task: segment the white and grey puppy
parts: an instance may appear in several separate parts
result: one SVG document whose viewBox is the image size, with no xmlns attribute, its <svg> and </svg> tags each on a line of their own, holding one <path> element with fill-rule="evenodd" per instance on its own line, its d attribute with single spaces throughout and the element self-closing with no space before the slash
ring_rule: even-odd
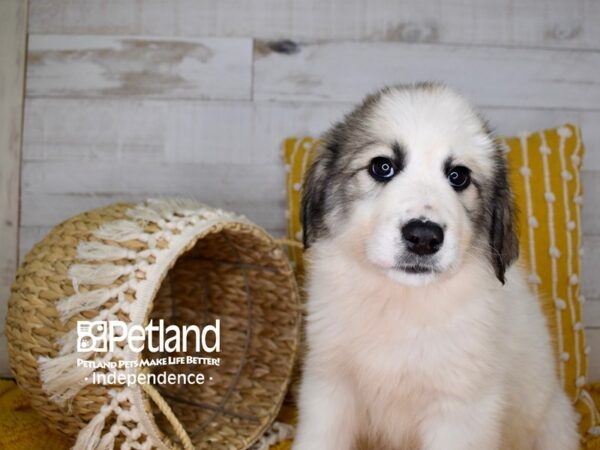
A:
<svg viewBox="0 0 600 450">
<path fill-rule="evenodd" d="M 299 398 L 300 416 L 294 450 L 350 450 L 366 440 L 373 448 L 441 450 L 574 450 L 578 448 L 575 414 L 557 379 L 549 333 L 537 299 L 530 294 L 516 261 L 518 250 L 505 158 L 482 120 L 464 98 L 440 84 L 389 87 L 371 96 L 325 135 L 321 149 L 305 181 L 303 201 L 303 231 L 309 259 L 307 330 L 308 348 Z"/>
</svg>

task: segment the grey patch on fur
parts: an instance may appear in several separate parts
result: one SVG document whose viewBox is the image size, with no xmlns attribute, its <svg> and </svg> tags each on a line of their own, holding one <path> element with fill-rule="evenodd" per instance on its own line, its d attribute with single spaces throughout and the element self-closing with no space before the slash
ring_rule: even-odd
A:
<svg viewBox="0 0 600 450">
<path fill-rule="evenodd" d="M 517 212 L 508 177 L 508 164 L 501 146 L 497 142 L 494 147 L 493 161 L 494 165 L 494 177 L 480 188 L 480 207 L 481 211 L 479 223 L 481 231 L 487 230 L 490 261 L 500 282 L 504 284 L 505 280 L 504 276 L 507 269 L 519 256 L 519 246 L 517 224 Z M 496 142 L 493 131 L 487 121 L 479 115 L 484 132 L 489 136 L 492 141 Z"/>
<path fill-rule="evenodd" d="M 504 284 L 505 280 L 504 275 L 506 270 L 518 257 L 519 253 L 518 236 L 516 226 L 516 213 L 513 198 L 508 179 L 508 168 L 506 160 L 500 147 L 496 145 L 496 151 L 494 157 L 495 166 L 494 177 L 491 188 L 488 193 L 488 199 L 484 200 L 487 223 L 489 234 L 490 259 L 498 279 Z"/>
<path fill-rule="evenodd" d="M 308 172 L 303 184 L 303 190 L 301 216 L 304 246 L 308 248 L 316 240 L 326 236 L 329 232 L 325 217 L 335 211 L 344 212 L 353 199 L 346 178 L 353 175 L 349 170 L 349 166 L 356 154 L 373 141 L 376 137 L 372 135 L 366 124 L 366 118 L 371 114 L 383 91 L 374 94 L 367 96 L 363 102 L 356 109 L 345 116 L 343 120 L 334 125 L 323 137 L 317 155 Z"/>
</svg>

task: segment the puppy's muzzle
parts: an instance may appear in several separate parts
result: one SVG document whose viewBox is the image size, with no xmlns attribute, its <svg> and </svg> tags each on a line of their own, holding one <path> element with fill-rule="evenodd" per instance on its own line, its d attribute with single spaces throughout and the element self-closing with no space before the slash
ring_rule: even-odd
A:
<svg viewBox="0 0 600 450">
<path fill-rule="evenodd" d="M 442 227 L 438 224 L 434 222 L 419 219 L 415 219 L 406 223 L 401 230 L 402 236 L 408 251 L 419 256 L 423 256 L 435 254 L 442 246 L 444 239 L 444 232 Z"/>
</svg>

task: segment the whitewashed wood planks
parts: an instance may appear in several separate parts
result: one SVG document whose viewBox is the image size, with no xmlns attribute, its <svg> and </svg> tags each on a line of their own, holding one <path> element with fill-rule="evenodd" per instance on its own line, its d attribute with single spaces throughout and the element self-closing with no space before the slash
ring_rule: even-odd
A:
<svg viewBox="0 0 600 450">
<path fill-rule="evenodd" d="M 583 247 L 584 251 L 581 259 L 582 267 L 582 280 L 583 294 L 590 299 L 600 299 L 600 281 L 598 281 L 598 269 L 600 266 L 600 235 L 597 234 L 593 235 L 588 235 L 584 236 Z M 600 176 L 598 172 L 595 176 Z M 598 322 L 597 326 L 600 326 L 600 322 Z"/>
<path fill-rule="evenodd" d="M 583 305 L 583 313 L 584 325 L 589 329 L 600 329 L 600 299 L 587 299 Z"/>
<path fill-rule="evenodd" d="M 27 17 L 27 2 L 16 0 L 0 1 L 0 176 L 0 376 L 9 376 L 7 350 L 4 329 L 8 298 L 11 285 L 17 269 L 19 228 L 21 142 L 25 69 Z"/>
<path fill-rule="evenodd" d="M 167 195 L 192 195 L 200 199 L 242 212 L 268 229 L 277 231 L 285 229 L 284 168 L 280 160 L 282 139 L 291 135 L 318 135 L 351 108 L 350 104 L 321 103 L 237 102 L 202 102 L 124 99 L 28 99 L 24 143 L 22 223 L 25 229 L 51 226 L 83 210 L 123 199 L 140 199 L 146 196 Z M 524 129 L 532 130 L 542 126 L 558 125 L 561 119 L 586 120 L 591 123 L 600 118 L 600 112 L 590 111 L 537 110 L 485 108 L 484 112 L 497 127 L 499 133 L 512 133 Z M 600 171 L 587 168 L 600 166 L 597 149 L 600 145 L 600 133 L 590 126 L 590 133 L 584 132 L 589 151 L 584 175 L 585 199 L 583 226 L 585 235 L 600 235 Z M 600 297 L 600 280 L 591 275 L 583 277 L 586 293 L 591 297 Z M 584 258 L 593 258 L 586 266 L 597 267 L 600 257 L 590 248 Z"/>
<path fill-rule="evenodd" d="M 459 43 L 541 47 L 600 48 L 600 29 L 597 25 L 600 4 L 593 0 L 460 0 L 456 1 L 372 0 L 250 0 L 243 2 L 232 0 L 172 0 L 167 3 L 159 0 L 105 0 L 101 2 L 78 0 L 31 0 L 31 33 L 149 34 L 175 36 L 235 36 L 271 39 L 294 39 L 305 41 L 344 40 Z"/>
<path fill-rule="evenodd" d="M 319 134 L 368 91 L 385 83 L 421 79 L 442 79 L 459 88 L 484 107 L 483 112 L 502 135 L 538 129 L 570 121 L 581 125 L 588 151 L 585 162 L 584 257 L 584 291 L 588 295 L 586 325 L 594 331 L 600 324 L 594 305 L 600 304 L 600 286 L 593 272 L 600 262 L 600 160 L 599 53 L 581 50 L 600 49 L 600 31 L 595 23 L 600 12 L 600 4 L 591 0 L 539 0 L 476 2 L 471 0 L 417 5 L 414 1 L 369 0 L 329 1 L 251 0 L 243 6 L 230 0 L 199 2 L 176 0 L 168 4 L 154 0 L 91 2 L 79 0 L 32 0 L 31 32 L 54 35 L 31 35 L 32 43 L 40 45 L 32 54 L 27 107 L 22 211 L 21 244 L 22 253 L 53 224 L 80 211 L 119 200 L 172 193 L 193 195 L 244 213 L 278 235 L 284 234 L 283 168 L 279 160 L 281 140 L 287 135 Z M 193 54 L 169 66 L 159 63 L 181 44 Z M 251 38 L 300 40 L 300 46 L 257 42 L 253 53 Z M 193 52 L 207 46 L 215 53 L 209 62 Z M 594 348 L 600 348 L 600 332 L 587 337 Z M 395 41 L 467 45 L 402 45 Z M 572 51 L 542 50 L 534 47 L 576 49 Z M 144 174 L 151 174 L 155 183 L 143 181 Z M 111 174 L 111 164 L 124 167 Z"/>
<path fill-rule="evenodd" d="M 161 162 L 183 162 L 243 164 L 260 164 L 278 162 L 283 139 L 289 135 L 321 133 L 349 109 L 350 105 L 326 105 L 232 102 L 203 102 L 114 99 L 29 99 L 26 104 L 24 160 L 139 160 Z"/>
<path fill-rule="evenodd" d="M 151 197 L 165 197 L 163 192 L 155 192 L 147 194 L 56 194 L 24 193 L 22 197 L 23 213 L 23 222 L 21 227 L 19 252 L 22 258 L 35 243 L 42 239 L 53 226 L 65 220 L 82 212 L 114 203 L 126 201 L 136 202 Z M 251 220 L 259 224 L 274 236 L 279 237 L 284 237 L 286 233 L 285 226 L 283 195 L 274 201 L 264 200 L 245 201 L 237 198 L 225 198 L 221 196 L 214 196 L 208 197 L 205 193 L 203 183 L 199 183 L 194 192 L 180 192 L 178 196 L 185 196 L 192 197 L 210 204 L 243 214 Z"/>
<path fill-rule="evenodd" d="M 442 80 L 462 91 L 482 105 L 494 107 L 532 107 L 586 109 L 599 109 L 600 89 L 592 87 L 600 83 L 600 53 L 585 51 L 543 50 L 441 45 L 415 45 L 391 43 L 362 43 L 348 42 L 304 45 L 294 54 L 278 52 L 263 44 L 258 44 L 253 56 L 251 38 L 195 38 L 68 35 L 32 35 L 29 46 L 27 87 L 29 97 L 128 97 L 202 99 L 356 102 L 366 94 L 387 84 L 425 80 Z"/>
<path fill-rule="evenodd" d="M 352 108 L 352 103 L 266 102 L 211 102 L 122 99 L 29 99 L 26 104 L 24 155 L 25 160 L 140 159 L 157 161 L 218 163 L 225 162 L 251 164 L 269 163 L 277 160 L 283 138 L 294 135 L 319 135 Z M 583 111 L 558 109 L 496 108 L 483 107 L 482 112 L 499 135 L 511 135 L 526 130 L 530 131 L 559 125 L 569 121 L 581 126 L 586 146 L 585 169 L 591 171 L 600 169 L 600 111 Z M 588 193 L 600 192 L 600 183 L 593 180 Z"/>
<path fill-rule="evenodd" d="M 20 260 L 22 260 L 25 256 L 33 247 L 37 243 L 43 239 L 46 234 L 50 231 L 52 227 L 33 227 L 21 226 L 19 240 L 19 248 Z"/>
<path fill-rule="evenodd" d="M 159 97 L 196 99 L 250 99 L 252 75 L 252 40 L 241 38 L 197 38 L 101 36 L 32 35 L 29 40 L 27 83 L 27 93 L 29 97 L 44 96 L 77 97 L 128 96 L 151 98 Z"/>
<path fill-rule="evenodd" d="M 81 194 L 101 196 L 106 195 L 136 196 L 175 195 L 189 195 L 203 201 L 227 208 L 233 205 L 241 205 L 246 204 L 248 208 L 261 203 L 266 204 L 283 200 L 284 178 L 284 170 L 282 164 L 264 165 L 219 165 L 199 163 L 160 163 L 140 161 L 25 161 L 23 165 L 22 178 L 23 195 L 31 193 L 54 195 L 72 195 Z M 278 206 L 283 210 L 283 201 Z M 28 216 L 24 209 L 23 217 Z"/>
<path fill-rule="evenodd" d="M 254 85 L 254 98 L 258 100 L 302 101 L 359 101 L 365 94 L 388 84 L 433 80 L 443 81 L 458 89 L 481 105 L 489 106 L 566 108 L 579 109 L 598 109 L 600 104 L 600 53 L 584 51 L 513 49 L 498 47 L 475 47 L 444 45 L 339 42 L 335 43 L 304 45 L 295 54 L 282 54 L 259 46 L 255 56 Z"/>
<path fill-rule="evenodd" d="M 24 160 L 28 163 L 32 161 L 110 161 L 138 161 L 150 167 L 164 163 L 179 164 L 246 165 L 249 171 L 253 166 L 278 164 L 282 139 L 292 135 L 318 135 L 351 108 L 351 104 L 294 103 L 198 102 L 139 100 L 121 100 L 31 99 L 27 101 L 24 143 Z M 600 120 L 600 113 L 594 111 L 526 110 L 484 108 L 484 113 L 502 135 L 525 129 L 532 130 L 543 126 L 558 125 L 560 120 L 570 119 L 582 125 L 588 151 L 585 162 L 586 171 L 590 173 L 600 169 L 600 128 L 593 125 Z M 600 235 L 600 177 L 588 175 L 585 177 L 586 205 L 584 212 L 584 233 Z M 144 193 L 160 192 L 156 186 Z M 247 192 L 238 192 L 242 201 Z M 88 182 L 92 182 L 97 175 L 91 174 Z M 76 188 L 68 193 L 79 193 Z M 86 194 L 99 194 L 88 190 Z M 143 192 L 128 192 L 133 195 Z"/>
<path fill-rule="evenodd" d="M 600 329 L 586 329 L 586 344 L 590 346 L 591 350 L 590 356 L 588 362 L 588 379 L 593 382 L 598 382 L 600 379 Z"/>
</svg>

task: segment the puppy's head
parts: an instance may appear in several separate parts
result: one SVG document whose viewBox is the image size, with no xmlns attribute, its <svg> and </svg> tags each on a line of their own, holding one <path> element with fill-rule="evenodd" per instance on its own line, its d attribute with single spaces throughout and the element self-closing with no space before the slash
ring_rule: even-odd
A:
<svg viewBox="0 0 600 450">
<path fill-rule="evenodd" d="M 302 216 L 305 248 L 323 241 L 335 242 L 335 248 L 347 255 L 386 273 L 390 278 L 407 285 L 424 285 L 458 270 L 467 258 L 487 259 L 499 280 L 503 283 L 505 270 L 517 258 L 518 244 L 513 225 L 512 197 L 508 183 L 506 162 L 483 121 L 463 98 L 443 85 L 421 84 L 387 88 L 369 97 L 324 136 L 320 151 L 304 182 Z"/>
</svg>

